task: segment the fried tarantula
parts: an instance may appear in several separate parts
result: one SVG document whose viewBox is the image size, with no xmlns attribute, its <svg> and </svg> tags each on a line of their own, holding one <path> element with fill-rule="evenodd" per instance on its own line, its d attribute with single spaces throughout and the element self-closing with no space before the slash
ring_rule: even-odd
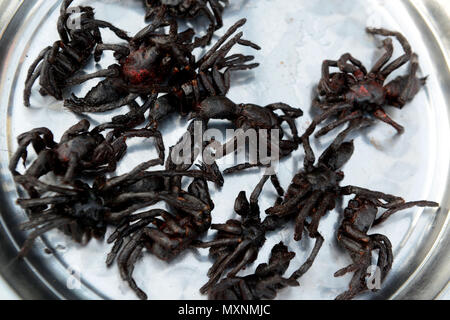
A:
<svg viewBox="0 0 450 320">
<path fill-rule="evenodd" d="M 210 22 L 206 35 L 200 38 L 195 39 L 196 45 L 203 47 L 210 44 L 214 32 L 223 26 L 222 14 L 226 5 L 228 5 L 229 0 L 144 0 L 147 11 L 146 15 L 146 19 L 151 19 L 155 17 L 166 15 L 173 18 L 193 19 L 201 15 L 205 16 Z"/>
<path fill-rule="evenodd" d="M 111 265 L 117 257 L 117 261 L 123 280 L 127 281 L 134 292 L 142 299 L 147 299 L 147 294 L 137 286 L 132 276 L 135 264 L 144 248 L 160 259 L 168 261 L 174 258 L 186 249 L 197 239 L 211 227 L 211 211 L 215 208 L 210 196 L 208 185 L 205 177 L 199 176 L 190 184 L 187 192 L 182 190 L 175 192 L 166 190 L 172 188 L 171 184 L 165 186 L 165 191 L 159 191 L 157 200 L 166 202 L 171 207 L 171 211 L 155 209 L 132 215 L 119 214 L 114 217 L 116 221 L 120 216 L 121 220 L 117 229 L 108 240 L 108 243 L 115 243 L 107 259 L 107 266 Z M 154 196 L 145 188 L 146 180 L 139 176 L 137 192 L 120 195 L 119 198 L 126 198 L 134 200 L 152 201 L 146 205 L 154 204 Z M 203 164 L 201 170 L 217 175 L 213 181 L 220 184 L 221 178 L 220 172 L 214 168 Z M 184 172 L 168 171 L 174 174 L 177 173 L 181 176 L 187 176 Z"/>
<path fill-rule="evenodd" d="M 142 30 L 125 45 L 98 44 L 95 51 L 95 56 L 98 61 L 103 50 L 112 50 L 119 63 L 111 66 L 107 69 L 91 74 L 72 79 L 73 83 L 82 83 L 90 79 L 98 77 L 106 77 L 82 99 L 75 96 L 65 101 L 65 106 L 76 113 L 91 112 L 102 112 L 120 107 L 130 103 L 140 96 L 146 99 L 149 95 L 159 93 L 170 93 L 157 101 L 152 119 L 156 120 L 175 110 L 176 106 L 172 105 L 172 97 L 176 97 L 176 101 L 190 99 L 192 103 L 198 103 L 199 99 L 211 94 L 226 94 L 230 85 L 230 71 L 235 70 L 242 70 L 254 68 L 259 64 L 245 64 L 254 57 L 241 55 L 227 55 L 233 46 L 238 44 L 259 49 L 259 47 L 248 41 L 242 39 L 242 32 L 238 33 L 230 40 L 226 42 L 229 37 L 246 22 L 242 19 L 229 29 L 227 33 L 197 62 L 192 54 L 193 45 L 192 41 L 193 33 L 192 28 L 180 34 L 175 21 L 157 21 Z M 167 25 L 171 26 L 168 34 L 162 32 Z"/>
<path fill-rule="evenodd" d="M 378 208 L 381 206 L 372 200 L 361 196 L 356 196 L 354 199 L 350 200 L 347 207 L 344 211 L 344 218 L 338 230 L 338 241 L 349 253 L 353 261 L 352 264 L 334 273 L 336 277 L 342 276 L 352 271 L 354 274 L 349 286 L 349 290 L 340 295 L 335 299 L 342 300 L 351 299 L 369 289 L 367 283 L 367 276 L 372 263 L 372 252 L 378 249 L 378 260 L 377 265 L 380 272 L 380 283 L 385 279 L 392 266 L 393 260 L 393 256 L 391 244 L 388 238 L 381 234 L 373 234 L 367 235 L 370 228 L 383 222 L 389 217 L 396 212 L 416 206 L 423 207 L 438 207 L 438 203 L 427 201 L 421 201 L 401 203 L 392 206 L 377 219 Z"/>
<path fill-rule="evenodd" d="M 143 137 L 148 138 L 152 137 L 156 139 L 156 146 L 159 156 L 159 164 L 164 164 L 164 146 L 161 134 L 157 131 L 152 129 L 129 129 L 123 132 L 117 137 L 110 133 L 105 137 L 96 129 L 89 131 L 90 123 L 86 120 L 82 120 L 66 131 L 63 135 L 59 143 L 54 142 L 52 132 L 46 128 L 38 128 L 25 133 L 18 137 L 19 147 L 11 159 L 9 169 L 15 177 L 20 175 L 16 168 L 20 159 L 27 160 L 27 148 L 31 143 L 38 157 L 23 174 L 26 177 L 38 178 L 50 172 L 64 176 L 64 183 L 69 183 L 77 176 L 91 174 L 95 175 L 115 171 L 117 162 L 122 158 L 127 149 L 126 140 L 132 137 Z M 27 186 L 26 180 L 21 179 L 26 183 L 22 184 L 32 197 L 39 196 L 33 188 Z"/>
<path fill-rule="evenodd" d="M 278 291 L 288 286 L 298 286 L 298 282 L 291 278 L 283 278 L 283 275 L 289 266 L 290 262 L 295 256 L 295 252 L 289 252 L 287 247 L 281 242 L 274 246 L 271 252 L 269 263 L 260 264 L 257 268 L 254 274 L 243 277 L 236 277 L 226 278 L 211 288 L 208 295 L 210 300 L 251 300 L 274 299 Z"/>
<path fill-rule="evenodd" d="M 190 208 L 196 212 L 200 212 L 202 207 L 192 196 L 182 192 L 178 193 L 165 191 L 169 188 L 166 182 L 175 176 L 184 176 L 220 184 L 222 180 L 221 174 L 204 166 L 199 170 L 192 170 L 183 172 L 163 171 L 145 171 L 149 168 L 160 164 L 160 159 L 153 159 L 138 166 L 127 174 L 108 179 L 101 175 L 97 176 L 92 186 L 78 180 L 73 181 L 71 188 L 48 184 L 40 181 L 36 177 L 23 175 L 14 177 L 18 184 L 37 190 L 37 194 L 42 196 L 29 199 L 23 198 L 18 199 L 17 203 L 24 209 L 30 212 L 29 220 L 20 227 L 25 230 L 32 230 L 21 250 L 20 256 L 25 256 L 36 238 L 53 229 L 60 228 L 78 242 L 87 242 L 92 236 L 99 238 L 104 236 L 107 225 L 116 225 L 126 219 L 135 212 L 162 201 L 175 206 L 186 206 L 186 210 Z"/>
<path fill-rule="evenodd" d="M 210 248 L 210 256 L 214 258 L 215 262 L 208 272 L 210 279 L 199 291 L 204 294 L 214 286 L 228 268 L 234 268 L 226 275 L 231 278 L 235 277 L 237 273 L 256 260 L 260 249 L 263 245 L 265 241 L 265 235 L 267 231 L 272 231 L 284 225 L 285 219 L 274 217 L 269 217 L 261 222 L 258 199 L 264 185 L 270 176 L 265 176 L 253 191 L 249 203 L 244 190 L 240 193 L 235 202 L 235 212 L 241 217 L 241 221 L 237 220 L 229 220 L 224 224 L 213 224 L 211 228 L 218 231 L 215 239 L 210 242 L 197 242 L 193 245 L 198 248 Z M 276 176 L 272 176 L 271 180 L 279 195 L 284 193 L 280 186 Z"/>
<path fill-rule="evenodd" d="M 283 103 L 276 103 L 268 105 L 264 107 L 252 104 L 236 104 L 226 97 L 215 96 L 204 99 L 191 115 L 191 118 L 200 119 L 207 121 L 214 119 L 226 119 L 233 122 L 237 129 L 242 129 L 243 134 L 250 129 L 260 130 L 265 129 L 269 131 L 267 135 L 267 143 L 270 154 L 276 150 L 270 150 L 272 145 L 270 135 L 270 130 L 279 130 L 279 153 L 281 157 L 287 156 L 297 149 L 300 142 L 296 125 L 295 120 L 303 115 L 303 110 L 292 107 Z M 233 140 L 225 144 L 221 153 L 224 157 L 231 152 L 235 152 L 238 147 L 239 136 L 235 136 Z M 244 169 L 259 166 L 263 164 L 258 163 L 254 165 L 247 163 L 225 170 L 226 175 Z M 285 122 L 288 124 L 292 135 L 292 139 L 282 139 L 287 135 L 281 126 Z M 276 110 L 281 110 L 284 114 L 281 116 L 275 113 Z"/>
<path fill-rule="evenodd" d="M 77 7 L 82 15 L 78 18 L 79 28 L 72 28 L 68 25 L 76 11 L 71 12 L 69 7 L 73 0 L 64 0 L 60 9 L 60 16 L 58 20 L 57 27 L 60 39 L 50 46 L 41 51 L 41 52 L 29 68 L 25 84 L 24 97 L 24 102 L 25 106 L 30 106 L 30 99 L 32 87 L 36 80 L 40 78 L 39 82 L 41 87 L 40 92 L 43 95 L 50 95 L 59 100 L 63 99 L 62 92 L 64 89 L 73 84 L 72 79 L 75 73 L 81 70 L 84 65 L 88 62 L 96 45 L 102 43 L 100 28 L 107 28 L 114 32 L 118 37 L 127 41 L 130 39 L 125 32 L 104 21 L 94 19 L 94 10 L 90 7 Z"/>
<path fill-rule="evenodd" d="M 401 33 L 383 29 L 367 28 L 367 32 L 374 35 L 390 36 L 395 37 L 403 47 L 404 54 L 388 64 L 393 54 L 392 38 L 386 38 L 383 42 L 385 53 L 368 72 L 361 62 L 348 53 L 344 54 L 338 61 L 327 60 L 323 61 L 322 76 L 318 88 L 319 97 L 312 103 L 324 111 L 314 119 L 312 126 L 318 125 L 325 120 L 337 115 L 338 118 L 321 129 L 316 133 L 317 138 L 342 125 L 353 120 L 367 117 L 371 115 L 395 128 L 400 135 L 405 129 L 389 117 L 384 110 L 385 106 L 390 105 L 401 109 L 407 102 L 411 101 L 426 82 L 426 78 L 418 78 L 416 74 L 419 67 L 417 55 L 412 53 L 411 47 L 406 38 Z M 384 83 L 390 74 L 408 62 L 410 62 L 409 73 L 403 76 L 399 76 L 387 84 Z M 329 67 L 338 67 L 340 72 L 329 74 Z"/>
<path fill-rule="evenodd" d="M 340 133 L 330 146 L 323 152 L 315 166 L 315 157 L 310 145 L 308 136 L 303 136 L 303 145 L 305 152 L 304 168 L 295 175 L 281 203 L 267 210 L 266 214 L 281 217 L 291 217 L 295 222 L 295 241 L 301 240 L 304 231 L 308 231 L 309 237 L 317 240 L 307 268 L 310 268 L 324 240 L 318 232 L 319 222 L 327 213 L 335 208 L 336 204 L 343 196 L 353 194 L 366 197 L 383 207 L 388 207 L 405 202 L 402 198 L 353 186 L 340 187 L 340 183 L 344 177 L 344 173 L 340 170 L 351 157 L 354 150 L 353 142 L 344 142 L 346 136 L 355 128 L 361 126 L 361 120 L 352 122 L 347 129 Z M 297 276 L 302 274 L 305 270 L 297 272 Z"/>
</svg>

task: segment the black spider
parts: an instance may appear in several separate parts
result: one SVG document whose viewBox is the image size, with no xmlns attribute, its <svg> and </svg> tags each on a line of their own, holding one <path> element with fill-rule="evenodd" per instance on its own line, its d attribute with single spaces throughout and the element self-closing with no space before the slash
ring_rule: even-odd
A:
<svg viewBox="0 0 450 320">
<path fill-rule="evenodd" d="M 312 124 L 311 133 L 318 124 L 338 114 L 337 119 L 324 127 L 316 133 L 317 138 L 346 123 L 357 119 L 366 118 L 371 115 L 395 128 L 401 134 L 405 129 L 389 117 L 384 110 L 385 106 L 390 105 L 401 109 L 407 102 L 411 101 L 426 82 L 426 78 L 418 78 L 416 74 L 419 67 L 417 54 L 412 53 L 411 47 L 406 38 L 401 33 L 383 29 L 367 28 L 367 32 L 374 35 L 392 36 L 397 38 L 404 50 L 404 54 L 388 64 L 393 52 L 392 38 L 386 38 L 383 42 L 386 52 L 375 64 L 368 73 L 361 62 L 348 53 L 344 54 L 338 61 L 327 60 L 323 61 L 322 76 L 318 88 L 319 95 L 313 104 L 321 109 L 322 113 L 315 118 Z M 390 74 L 409 61 L 410 69 L 407 75 L 399 76 L 387 84 L 384 83 Z M 329 67 L 338 67 L 340 72 L 329 74 Z"/>
<path fill-rule="evenodd" d="M 30 98 L 32 87 L 36 80 L 40 77 L 41 95 L 50 95 L 59 100 L 63 99 L 62 93 L 64 89 L 72 84 L 72 78 L 76 72 L 80 71 L 90 58 L 96 45 L 102 43 L 100 28 L 109 28 L 120 38 L 128 41 L 130 39 L 125 32 L 115 27 L 107 22 L 95 19 L 93 7 L 77 7 L 82 14 L 78 19 L 79 27 L 69 27 L 68 23 L 75 13 L 69 13 L 69 7 L 73 0 L 64 0 L 61 5 L 60 14 L 57 25 L 60 40 L 56 41 L 53 45 L 43 49 L 36 59 L 29 68 L 27 77 L 25 82 L 24 99 L 25 106 L 30 106 Z"/>
</svg>

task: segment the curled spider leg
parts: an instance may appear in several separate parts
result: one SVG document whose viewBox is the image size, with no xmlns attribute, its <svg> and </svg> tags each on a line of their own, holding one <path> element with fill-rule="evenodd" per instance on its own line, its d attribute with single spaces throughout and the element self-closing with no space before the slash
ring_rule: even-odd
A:
<svg viewBox="0 0 450 320">
<path fill-rule="evenodd" d="M 139 231 L 130 238 L 127 242 L 118 257 L 118 262 L 120 274 L 123 280 L 127 282 L 132 290 L 137 294 L 139 298 L 145 300 L 148 298 L 146 293 L 138 287 L 135 281 L 132 276 L 133 266 L 136 261 L 138 257 L 138 253 L 140 253 L 144 247 L 141 242 L 141 238 L 143 234 L 143 231 Z"/>
<path fill-rule="evenodd" d="M 300 279 L 312 266 L 324 242 L 324 237 L 323 239 L 322 235 L 317 232 L 311 235 L 315 240 L 315 244 L 309 256 L 299 269 L 298 269 L 291 275 L 289 279 L 296 280 Z"/>
<path fill-rule="evenodd" d="M 375 203 L 379 207 L 385 208 L 389 208 L 397 206 L 402 204 L 405 202 L 402 198 L 392 195 L 363 188 L 354 186 L 346 186 L 341 188 L 341 193 L 344 195 L 349 195 L 353 194 L 369 199 Z M 385 201 L 384 203 L 379 200 Z"/>
<path fill-rule="evenodd" d="M 392 62 L 384 68 L 380 73 L 386 78 L 395 70 L 399 68 L 410 60 L 412 54 L 412 50 L 410 45 L 406 38 L 400 33 L 381 28 L 366 28 L 367 32 L 374 35 L 391 36 L 395 37 L 399 42 L 404 50 L 404 54 Z"/>
<path fill-rule="evenodd" d="M 380 72 L 383 67 L 387 64 L 392 57 L 394 48 L 393 47 L 392 39 L 391 38 L 387 38 L 383 40 L 383 45 L 385 52 L 379 60 L 375 63 L 370 72 L 370 74 L 376 74 Z"/>
<path fill-rule="evenodd" d="M 378 219 L 375 220 L 374 225 L 378 225 L 384 222 L 385 221 L 391 216 L 397 212 L 403 210 L 411 208 L 416 206 L 421 207 L 438 207 L 439 205 L 438 203 L 429 201 L 415 201 L 413 202 L 408 202 L 396 205 L 392 207 L 381 215 Z"/>
<path fill-rule="evenodd" d="M 347 54 L 342 55 L 338 61 L 337 63 L 338 67 L 342 72 L 347 73 L 358 74 L 356 73 L 360 72 L 364 75 L 368 74 L 366 69 L 360 61 L 353 57 L 350 53 L 345 53 Z M 349 60 L 351 63 L 350 65 L 348 62 Z"/>
</svg>

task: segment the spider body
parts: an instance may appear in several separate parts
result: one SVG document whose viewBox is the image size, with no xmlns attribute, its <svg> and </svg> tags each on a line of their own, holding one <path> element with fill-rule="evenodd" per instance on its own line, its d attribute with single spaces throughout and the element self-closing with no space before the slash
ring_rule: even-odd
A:
<svg viewBox="0 0 450 320">
<path fill-rule="evenodd" d="M 252 60 L 252 56 L 234 55 L 226 56 L 234 45 L 239 44 L 259 49 L 259 47 L 248 41 L 241 39 L 242 32 L 237 34 L 227 42 L 228 38 L 240 27 L 246 22 L 244 18 L 230 28 L 226 33 L 197 63 L 191 52 L 196 45 L 192 41 L 193 33 L 191 29 L 178 34 L 178 27 L 175 21 L 158 21 L 142 30 L 125 45 L 98 44 L 94 53 L 96 60 L 100 60 L 103 50 L 112 50 L 119 63 L 89 75 L 83 75 L 71 80 L 73 84 L 79 84 L 93 78 L 106 77 L 83 98 L 73 96 L 65 101 L 65 106 L 76 113 L 91 112 L 102 112 L 118 108 L 134 102 L 136 98 L 162 93 L 168 94 L 159 98 L 151 113 L 151 122 L 155 123 L 168 114 L 179 109 L 179 111 L 190 108 L 209 95 L 223 95 L 228 92 L 230 84 L 230 72 L 234 70 L 241 70 L 255 68 L 258 64 L 246 64 L 245 62 Z M 162 33 L 161 29 L 168 25 L 171 27 L 169 33 Z"/>
</svg>

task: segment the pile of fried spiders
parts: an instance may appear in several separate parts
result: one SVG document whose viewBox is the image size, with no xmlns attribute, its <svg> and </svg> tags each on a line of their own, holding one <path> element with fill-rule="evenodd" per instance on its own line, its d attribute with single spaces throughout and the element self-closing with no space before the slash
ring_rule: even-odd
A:
<svg viewBox="0 0 450 320">
<path fill-rule="evenodd" d="M 418 76 L 419 59 L 402 33 L 367 27 L 368 34 L 383 37 L 384 52 L 370 70 L 348 52 L 336 60 L 325 60 L 322 65 L 322 75 L 312 104 L 319 112 L 304 132 L 300 133 L 296 125 L 303 114 L 302 110 L 280 102 L 262 106 L 231 101 L 227 96 L 233 82 L 233 74 L 259 67 L 253 56 L 234 52 L 261 49 L 258 45 L 245 38 L 241 30 L 247 19 L 238 20 L 214 41 L 215 32 L 224 26 L 222 16 L 228 4 L 228 0 L 144 0 L 143 12 L 147 25 L 133 36 L 108 22 L 96 19 L 93 7 L 79 7 L 79 29 L 68 28 L 69 22 L 73 17 L 72 0 L 63 0 L 56 28 L 60 39 L 44 49 L 30 65 L 25 84 L 24 105 L 30 107 L 35 84 L 40 94 L 64 101 L 64 107 L 80 117 L 93 113 L 101 113 L 125 107 L 130 109 L 95 127 L 85 118 L 66 130 L 57 142 L 50 128 L 42 127 L 23 133 L 17 138 L 18 148 L 11 159 L 9 168 L 16 182 L 29 196 L 17 199 L 17 204 L 27 212 L 28 220 L 19 227 L 29 234 L 19 253 L 19 258 L 25 258 L 37 238 L 54 229 L 60 230 L 77 243 L 86 244 L 93 238 L 105 240 L 112 247 L 106 259 L 106 265 L 117 264 L 121 277 L 141 300 L 149 298 L 132 275 L 136 265 L 144 252 L 169 263 L 186 251 L 208 249 L 212 265 L 207 275 L 209 279 L 199 290 L 211 299 L 232 300 L 274 299 L 280 290 L 300 285 L 299 280 L 312 266 L 327 238 L 319 232 L 321 219 L 329 214 L 342 214 L 336 233 L 338 244 L 348 253 L 351 264 L 335 273 L 335 278 L 353 272 L 349 287 L 336 299 L 351 299 L 371 289 L 367 282 L 369 268 L 375 259 L 383 281 L 394 263 L 391 241 L 384 235 L 370 232 L 372 228 L 383 223 L 396 212 L 414 207 L 439 207 L 437 203 L 429 201 L 406 201 L 400 197 L 352 185 L 343 185 L 344 167 L 354 153 L 354 141 L 348 138 L 377 119 L 391 126 L 400 134 L 405 130 L 383 110 L 389 106 L 401 109 L 414 98 L 427 80 Z M 216 209 L 210 190 L 212 184 L 220 190 L 226 181 L 224 177 L 257 167 L 265 167 L 263 163 L 242 163 L 222 171 L 215 161 L 197 161 L 207 145 L 191 145 L 190 163 L 181 163 L 167 152 L 159 125 L 174 115 L 188 119 L 187 137 L 195 134 L 195 121 L 201 122 L 204 129 L 214 127 L 214 120 L 225 120 L 238 130 L 277 130 L 279 143 L 279 158 L 291 157 L 295 150 L 303 150 L 303 164 L 285 190 L 275 173 L 265 174 L 248 198 L 243 190 L 235 199 L 234 210 L 238 218 L 217 222 L 214 213 Z M 259 264 L 253 274 L 242 276 L 242 272 L 256 261 L 269 233 L 273 234 L 287 226 L 293 226 L 295 242 L 307 237 L 315 242 L 309 257 L 290 275 L 286 273 L 295 254 L 282 242 L 273 247 L 268 263 Z M 129 139 L 153 139 L 157 157 L 146 160 L 125 174 L 115 175 L 118 164 L 126 154 Z M 320 156 L 316 156 L 311 146 L 311 138 L 325 135 L 346 125 Z M 277 194 L 277 201 L 261 215 L 258 198 L 269 180 Z M 90 74 L 82 71 L 89 61 L 102 61 L 104 51 L 112 51 L 116 63 Z M 201 34 L 191 28 L 180 31 L 179 20 L 192 20 L 200 18 L 209 22 Z M 97 77 L 100 81 L 83 97 L 66 94 L 74 87 Z M 238 151 L 236 138 L 222 145 L 221 157 Z M 103 43 L 101 29 L 110 29 L 117 37 L 117 43 Z M 408 65 L 407 73 L 389 81 L 388 77 L 403 65 Z M 393 40 L 397 40 L 404 51 L 400 57 L 393 59 Z M 351 197 L 342 213 L 335 210 L 347 197 Z M 31 147 L 36 155 L 34 161 L 27 160 Z M 209 230 L 213 230 L 213 239 L 205 241 Z M 47 178 L 49 174 L 54 178 L 51 184 Z"/>
</svg>

